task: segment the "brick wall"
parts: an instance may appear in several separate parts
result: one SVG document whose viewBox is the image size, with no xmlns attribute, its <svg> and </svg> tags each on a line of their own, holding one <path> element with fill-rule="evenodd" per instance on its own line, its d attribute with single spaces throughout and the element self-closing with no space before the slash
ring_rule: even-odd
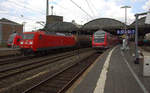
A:
<svg viewBox="0 0 150 93">
<path fill-rule="evenodd" d="M 2 33 L 2 39 L 4 43 L 7 42 L 8 39 L 11 33 L 12 35 L 13 31 L 16 31 L 18 33 L 22 33 L 23 29 L 23 26 L 22 25 L 18 25 L 6 24 L 2 24 L 2 31 L 3 35 Z"/>
<path fill-rule="evenodd" d="M 63 22 L 63 17 L 61 16 L 49 15 L 47 17 L 47 24 L 50 24 L 54 22 Z"/>
</svg>

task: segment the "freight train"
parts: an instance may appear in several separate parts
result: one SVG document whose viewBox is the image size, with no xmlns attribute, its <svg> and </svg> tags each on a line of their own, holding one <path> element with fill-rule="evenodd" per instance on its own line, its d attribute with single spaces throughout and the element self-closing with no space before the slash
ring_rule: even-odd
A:
<svg viewBox="0 0 150 93">
<path fill-rule="evenodd" d="M 93 35 L 92 40 L 92 47 L 96 49 L 97 50 L 102 50 L 112 47 L 117 44 L 119 43 L 119 38 L 118 37 L 111 34 L 102 30 L 100 30 L 96 31 Z"/>
<path fill-rule="evenodd" d="M 21 38 L 23 38 L 20 42 L 20 46 L 19 44 L 22 53 L 25 54 L 36 53 L 40 53 L 42 54 L 47 52 L 48 50 L 57 49 L 69 48 L 76 47 L 80 45 L 81 46 L 89 46 L 90 44 L 90 37 L 86 35 L 77 35 L 77 36 L 70 33 L 66 33 L 54 32 L 49 32 L 38 30 L 40 31 L 32 32 L 25 32 L 23 33 L 23 37 Z"/>
</svg>

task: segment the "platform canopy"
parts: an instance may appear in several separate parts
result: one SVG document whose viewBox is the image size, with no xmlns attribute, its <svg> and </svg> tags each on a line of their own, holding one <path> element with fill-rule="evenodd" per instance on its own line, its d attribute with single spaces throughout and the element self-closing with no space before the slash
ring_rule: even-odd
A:
<svg viewBox="0 0 150 93">
<path fill-rule="evenodd" d="M 80 30 L 80 27 L 72 23 L 68 22 L 54 22 L 50 24 L 47 25 L 47 27 L 46 25 L 44 29 L 47 31 L 51 31 L 62 32 L 71 32 Z"/>
<path fill-rule="evenodd" d="M 141 17 L 143 18 L 138 19 L 138 24 L 139 34 L 141 34 L 150 33 L 150 24 L 145 24 L 145 21 L 146 17 Z M 135 29 L 135 20 L 129 27 L 129 29 Z"/>
<path fill-rule="evenodd" d="M 108 32 L 113 33 L 115 34 L 118 28 L 119 29 L 124 29 L 125 24 L 117 20 L 109 18 L 100 18 L 93 20 L 83 25 L 82 29 L 83 31 L 87 31 L 94 32 L 100 29 L 104 30 Z"/>
</svg>

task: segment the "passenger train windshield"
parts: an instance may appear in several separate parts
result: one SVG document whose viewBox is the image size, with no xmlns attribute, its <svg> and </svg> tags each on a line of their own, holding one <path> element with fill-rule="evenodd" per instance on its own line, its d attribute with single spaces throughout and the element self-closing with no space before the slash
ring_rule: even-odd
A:
<svg viewBox="0 0 150 93">
<path fill-rule="evenodd" d="M 33 39 L 34 35 L 35 34 L 23 34 L 23 39 Z"/>
<path fill-rule="evenodd" d="M 104 37 L 105 33 L 104 31 L 98 31 L 94 33 L 94 36 L 97 37 Z"/>
<path fill-rule="evenodd" d="M 10 36 L 8 40 L 10 42 L 12 42 L 14 38 L 17 34 L 16 33 L 11 35 Z"/>
<path fill-rule="evenodd" d="M 104 38 L 105 34 L 101 34 L 103 35 L 94 35 L 94 38 Z"/>
<path fill-rule="evenodd" d="M 95 43 L 99 43 L 104 42 L 104 38 L 95 38 L 94 41 Z"/>
<path fill-rule="evenodd" d="M 94 33 L 94 42 L 97 43 L 104 42 L 104 40 L 105 32 L 103 31 L 98 31 Z"/>
<path fill-rule="evenodd" d="M 107 32 L 103 31 L 97 31 L 93 34 L 105 34 Z"/>
</svg>

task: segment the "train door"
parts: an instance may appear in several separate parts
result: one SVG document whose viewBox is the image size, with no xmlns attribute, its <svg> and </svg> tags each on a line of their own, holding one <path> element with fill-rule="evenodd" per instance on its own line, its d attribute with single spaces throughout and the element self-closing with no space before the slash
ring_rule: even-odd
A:
<svg viewBox="0 0 150 93">
<path fill-rule="evenodd" d="M 46 43 L 44 40 L 43 36 L 44 35 L 40 34 L 38 35 L 39 47 L 39 48 L 43 48 L 45 43 Z"/>
</svg>

